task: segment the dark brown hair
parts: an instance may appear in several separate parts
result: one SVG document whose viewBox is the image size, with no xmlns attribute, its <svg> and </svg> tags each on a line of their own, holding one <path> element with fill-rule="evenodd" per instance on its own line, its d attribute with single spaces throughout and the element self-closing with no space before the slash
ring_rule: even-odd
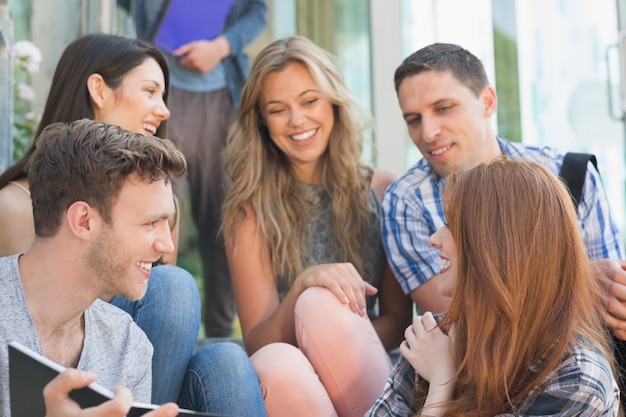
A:
<svg viewBox="0 0 626 417">
<path fill-rule="evenodd" d="M 146 136 L 125 130 L 118 126 L 86 119 L 68 123 L 54 123 L 45 128 L 38 139 L 38 145 L 34 150 L 27 167 L 30 185 L 36 236 L 49 237 L 57 232 L 63 214 L 75 201 L 84 201 L 96 209 L 105 221 L 110 221 L 110 210 L 128 176 L 134 173 L 145 180 L 154 181 L 182 175 L 186 169 L 185 158 L 169 140 Z"/>
<path fill-rule="evenodd" d="M 457 45 L 444 43 L 435 43 L 418 50 L 406 58 L 396 70 L 394 77 L 394 83 L 397 94 L 401 84 L 405 79 L 425 71 L 449 72 L 478 96 L 489 83 L 484 67 L 481 61 L 467 50 Z"/>
<path fill-rule="evenodd" d="M 163 72 L 165 83 L 165 93 L 164 100 L 166 104 L 169 87 L 169 68 L 162 53 L 157 47 L 135 38 L 101 33 L 92 33 L 77 39 L 66 47 L 57 65 L 35 138 L 39 138 L 41 133 L 50 123 L 61 122 L 69 122 L 85 118 L 93 119 L 94 114 L 87 86 L 87 79 L 94 73 L 99 73 L 110 88 L 115 89 L 121 85 L 126 74 L 150 58 L 155 59 Z M 24 157 L 0 175 L 0 189 L 10 182 L 27 176 L 26 167 L 37 144 L 34 139 Z M 167 122 L 163 121 L 156 132 L 156 136 L 167 137 Z"/>
</svg>

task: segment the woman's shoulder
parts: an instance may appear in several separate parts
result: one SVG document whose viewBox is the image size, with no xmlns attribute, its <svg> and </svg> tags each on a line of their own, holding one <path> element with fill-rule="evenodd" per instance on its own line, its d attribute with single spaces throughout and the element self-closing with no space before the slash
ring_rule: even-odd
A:
<svg viewBox="0 0 626 417">
<path fill-rule="evenodd" d="M 5 217 L 9 214 L 14 215 L 24 213 L 32 217 L 32 205 L 30 195 L 27 188 L 22 184 L 10 182 L 5 186 L 0 189 L 0 217 Z"/>
<path fill-rule="evenodd" d="M 13 184 L 8 184 L 0 190 L 0 228 L 3 232 L 0 235 L 0 256 L 24 251 L 31 245 L 34 238 L 34 224 L 32 210 L 32 205 L 30 196 L 21 189 Z"/>
<path fill-rule="evenodd" d="M 598 415 L 610 415 L 604 413 L 616 409 L 619 405 L 619 389 L 612 368 L 611 363 L 603 352 L 584 338 L 580 337 L 571 344 L 569 351 L 553 372 L 541 391 L 534 397 L 529 399 L 528 404 L 522 408 L 531 407 L 540 407 L 551 399 L 560 398 L 567 408 L 574 410 L 582 410 L 591 407 L 601 407 Z"/>
</svg>

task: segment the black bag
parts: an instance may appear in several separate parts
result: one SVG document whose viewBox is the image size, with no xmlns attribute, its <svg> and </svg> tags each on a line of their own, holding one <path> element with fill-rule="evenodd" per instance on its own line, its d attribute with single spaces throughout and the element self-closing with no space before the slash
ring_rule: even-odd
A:
<svg viewBox="0 0 626 417">
<path fill-rule="evenodd" d="M 598 169 L 596 157 L 592 154 L 567 152 L 563 161 L 559 176 L 567 186 L 573 199 L 573 202 L 577 210 L 579 204 L 586 175 L 588 162 L 591 161 L 597 171 Z"/>
</svg>

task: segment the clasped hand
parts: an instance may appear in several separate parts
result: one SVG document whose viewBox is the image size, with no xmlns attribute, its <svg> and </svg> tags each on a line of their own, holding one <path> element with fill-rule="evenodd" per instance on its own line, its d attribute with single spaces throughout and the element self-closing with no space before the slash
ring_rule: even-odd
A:
<svg viewBox="0 0 626 417">
<path fill-rule="evenodd" d="M 445 385 L 455 380 L 456 366 L 453 356 L 453 337 L 454 327 L 446 334 L 438 327 L 435 319 L 429 311 L 423 315 L 416 317 L 413 322 L 405 331 L 405 339 L 400 346 L 400 353 L 413 367 L 420 376 L 431 384 Z"/>
<path fill-rule="evenodd" d="M 182 67 L 202 73 L 207 73 L 214 69 L 221 60 L 228 55 L 228 51 L 225 46 L 221 44 L 222 38 L 217 38 L 213 40 L 197 40 L 181 46 L 173 52 L 173 55 L 179 59 L 179 63 Z"/>
</svg>

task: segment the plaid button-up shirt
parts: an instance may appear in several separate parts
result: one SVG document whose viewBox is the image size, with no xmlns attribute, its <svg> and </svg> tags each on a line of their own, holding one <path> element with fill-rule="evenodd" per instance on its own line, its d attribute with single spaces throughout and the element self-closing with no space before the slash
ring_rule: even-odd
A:
<svg viewBox="0 0 626 417">
<path fill-rule="evenodd" d="M 546 417 L 585 416 L 617 416 L 619 405 L 619 390 L 607 360 L 598 350 L 590 347 L 588 343 L 578 343 L 572 345 L 570 352 L 557 368 L 549 376 L 546 384 L 537 392 L 531 395 L 514 411 L 497 415 L 504 417 L 542 416 Z M 386 383 L 383 393 L 368 412 L 365 417 L 414 416 L 418 410 L 413 398 L 414 385 L 420 378 L 408 361 L 400 356 Z"/>
<path fill-rule="evenodd" d="M 384 245 L 392 269 L 404 292 L 408 294 L 439 272 L 439 251 L 428 244 L 428 237 L 445 224 L 442 199 L 445 182 L 423 158 L 403 176 L 394 182 L 387 190 L 383 198 L 381 218 Z M 591 259 L 624 259 L 624 250 L 617 227 L 612 218 L 607 198 L 598 171 L 589 163 L 578 214 L 579 223 L 586 248 Z M 551 148 L 539 148 L 525 146 L 497 138 L 502 153 L 511 159 L 531 160 L 542 164 L 558 175 L 564 155 Z"/>
</svg>

